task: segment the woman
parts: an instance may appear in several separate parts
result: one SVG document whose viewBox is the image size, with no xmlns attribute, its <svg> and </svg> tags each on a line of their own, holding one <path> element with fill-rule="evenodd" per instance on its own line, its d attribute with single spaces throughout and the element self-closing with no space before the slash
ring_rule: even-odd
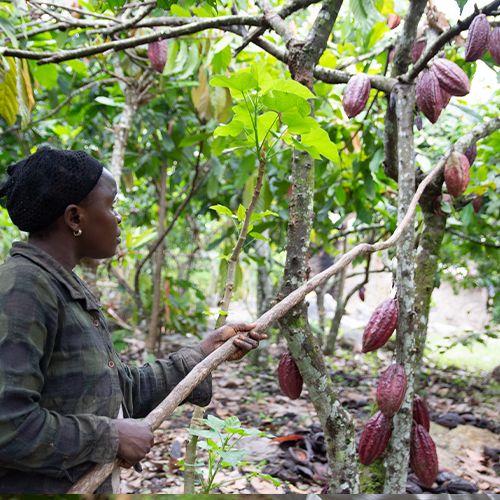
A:
<svg viewBox="0 0 500 500">
<path fill-rule="evenodd" d="M 239 337 L 235 342 L 239 349 L 232 359 L 239 359 L 258 345 L 265 336 L 250 330 L 256 325 L 229 325 L 215 331 L 202 341 L 170 356 L 167 360 L 145 365 L 141 368 L 124 366 L 114 349 L 100 303 L 84 283 L 72 271 L 79 260 L 85 257 L 100 259 L 112 257 L 120 240 L 120 216 L 114 209 L 117 186 L 111 174 L 95 159 L 83 151 L 60 151 L 44 147 L 28 158 L 8 168 L 9 179 L 0 192 L 0 197 L 6 196 L 9 215 L 18 228 L 29 233 L 28 243 L 15 242 L 10 252 L 11 256 L 0 267 L 0 493 L 65 493 L 95 463 L 112 462 L 116 456 L 122 458 L 122 466 L 131 467 L 148 453 L 154 439 L 149 425 L 133 419 L 146 416 L 196 364 L 239 332 L 250 331 L 250 338 Z M 207 377 L 186 400 L 204 407 L 211 397 L 211 378 Z M 100 494 L 117 491 L 110 476 L 99 489 Z M 113 474 L 114 483 L 119 482 L 119 474 Z"/>
</svg>

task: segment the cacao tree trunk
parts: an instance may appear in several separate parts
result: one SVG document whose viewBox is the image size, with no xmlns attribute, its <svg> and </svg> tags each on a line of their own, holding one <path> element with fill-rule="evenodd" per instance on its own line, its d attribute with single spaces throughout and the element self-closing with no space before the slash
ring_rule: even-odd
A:
<svg viewBox="0 0 500 500">
<path fill-rule="evenodd" d="M 155 353 L 160 343 L 160 337 L 158 333 L 160 310 L 161 295 L 163 290 L 162 281 L 163 256 L 164 242 L 163 239 L 156 251 L 155 271 L 153 281 L 153 296 L 151 317 L 149 327 L 148 335 L 146 341 L 146 351 L 151 354 Z M 160 191 L 159 208 L 158 235 L 165 229 L 166 201 L 166 188 L 167 166 L 166 162 L 162 162 L 161 170 Z"/>
<path fill-rule="evenodd" d="M 399 304 L 399 319 L 396 337 L 396 362 L 403 366 L 407 376 L 408 386 L 402 406 L 393 418 L 393 429 L 386 456 L 386 476 L 383 493 L 404 494 L 406 490 L 407 469 L 409 461 L 409 447 L 412 422 L 413 386 L 416 357 L 414 329 L 414 270 L 415 264 L 414 241 L 414 217 L 397 243 L 397 297 Z M 415 172 L 413 131 L 415 96 L 415 85 L 397 85 L 393 91 L 395 95 L 398 136 L 397 150 L 398 154 L 398 223 L 402 220 L 414 196 L 415 190 Z"/>
</svg>

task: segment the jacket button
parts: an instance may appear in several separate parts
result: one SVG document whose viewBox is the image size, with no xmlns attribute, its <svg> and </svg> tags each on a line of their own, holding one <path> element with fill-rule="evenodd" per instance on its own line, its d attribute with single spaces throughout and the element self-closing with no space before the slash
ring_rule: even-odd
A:
<svg viewBox="0 0 500 500">
<path fill-rule="evenodd" d="M 95 327 L 98 327 L 99 326 L 99 322 L 98 320 L 94 320 L 93 324 L 94 324 Z"/>
<path fill-rule="evenodd" d="M 112 368 L 116 365 L 114 363 L 113 361 L 109 361 L 108 366 Z"/>
</svg>

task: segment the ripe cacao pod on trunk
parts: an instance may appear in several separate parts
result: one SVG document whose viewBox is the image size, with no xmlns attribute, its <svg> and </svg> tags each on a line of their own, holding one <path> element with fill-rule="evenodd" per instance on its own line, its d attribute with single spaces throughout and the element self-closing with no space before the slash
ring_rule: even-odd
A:
<svg viewBox="0 0 500 500">
<path fill-rule="evenodd" d="M 466 74 L 458 65 L 453 62 L 443 58 L 434 59 L 431 70 L 436 76 L 439 82 L 440 87 L 450 94 L 456 96 L 464 96 L 470 93 L 470 82 Z"/>
<path fill-rule="evenodd" d="M 358 450 L 359 458 L 361 463 L 366 466 L 371 464 L 380 457 L 386 448 L 391 435 L 391 423 L 390 418 L 385 415 L 380 411 L 378 411 L 367 421 L 360 438 Z"/>
<path fill-rule="evenodd" d="M 425 40 L 420 40 L 422 41 L 415 41 L 411 52 L 412 56 L 412 61 L 414 65 L 420 58 L 425 48 L 426 44 Z"/>
<path fill-rule="evenodd" d="M 344 91 L 342 101 L 344 109 L 348 117 L 352 118 L 362 112 L 366 105 L 371 88 L 371 84 L 368 76 L 363 73 L 358 73 L 350 78 Z"/>
<path fill-rule="evenodd" d="M 398 15 L 394 13 L 390 13 L 388 16 L 387 23 L 388 26 L 391 30 L 396 28 L 400 24 L 401 20 L 401 17 Z"/>
<path fill-rule="evenodd" d="M 489 48 L 490 54 L 493 60 L 500 66 L 500 27 L 495 27 L 491 33 L 489 43 Z"/>
<path fill-rule="evenodd" d="M 473 207 L 475 215 L 476 214 L 478 214 L 482 206 L 482 197 L 478 196 L 480 197 L 475 198 L 472 202 Z"/>
<path fill-rule="evenodd" d="M 413 419 L 416 423 L 420 425 L 429 433 L 430 427 L 430 419 L 428 410 L 426 405 L 423 399 L 417 394 L 415 394 L 413 402 Z"/>
<path fill-rule="evenodd" d="M 467 158 L 469 162 L 469 164 L 471 167 L 476 158 L 477 154 L 477 146 L 475 142 L 474 144 L 469 147 L 465 153 L 465 155 Z"/>
<path fill-rule="evenodd" d="M 404 369 L 401 364 L 396 363 L 389 366 L 387 370 L 382 375 L 379 382 L 376 394 L 376 399 L 379 410 L 385 415 L 390 417 L 399 410 L 404 399 L 407 389 L 407 377 Z"/>
<path fill-rule="evenodd" d="M 442 95 L 440 86 L 437 78 L 434 73 L 428 70 L 425 70 L 418 81 L 416 87 L 417 102 L 420 109 L 423 113 L 432 123 L 436 123 L 443 108 Z"/>
<path fill-rule="evenodd" d="M 422 425 L 418 424 L 413 426 L 411 434 L 410 449 L 410 464 L 414 472 L 418 478 L 427 488 L 431 488 L 435 481 L 438 473 L 438 459 L 434 442 L 429 434 Z"/>
<path fill-rule="evenodd" d="M 398 320 L 398 302 L 394 299 L 386 299 L 378 306 L 372 315 L 363 333 L 362 350 L 363 353 L 369 352 L 377 349 L 386 344 L 397 326 Z"/>
<path fill-rule="evenodd" d="M 461 196 L 465 191 L 469 183 L 470 177 L 470 169 L 469 162 L 466 156 L 460 153 L 454 151 L 451 154 L 446 163 L 444 173 L 445 183 L 449 193 L 455 198 Z"/>
<path fill-rule="evenodd" d="M 148 57 L 151 65 L 154 70 L 159 73 L 163 73 L 167 60 L 167 40 L 160 40 L 148 44 Z"/>
<path fill-rule="evenodd" d="M 298 399 L 301 393 L 303 385 L 303 379 L 295 362 L 288 351 L 282 355 L 278 368 L 278 378 L 280 387 L 286 396 L 293 400 Z"/>
<path fill-rule="evenodd" d="M 485 14 L 479 14 L 472 22 L 469 28 L 465 46 L 465 62 L 472 62 L 477 60 L 484 56 L 487 51 L 488 51 L 491 32 L 491 27 Z"/>
</svg>

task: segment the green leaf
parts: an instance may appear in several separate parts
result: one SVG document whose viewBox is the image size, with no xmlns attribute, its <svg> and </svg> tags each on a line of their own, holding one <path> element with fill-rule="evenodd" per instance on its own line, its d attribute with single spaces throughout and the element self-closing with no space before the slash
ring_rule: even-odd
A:
<svg viewBox="0 0 500 500">
<path fill-rule="evenodd" d="M 208 439 L 218 439 L 218 433 L 214 430 L 213 429 L 209 430 L 189 429 L 189 431 L 190 435 L 194 435 L 200 437 L 202 437 Z"/>
<path fill-rule="evenodd" d="M 208 181 L 207 186 L 207 194 L 210 199 L 211 199 L 215 198 L 218 194 L 219 190 L 219 182 L 216 176 L 212 174 L 211 174 Z"/>
<path fill-rule="evenodd" d="M 119 107 L 124 107 L 124 102 L 120 102 L 104 96 L 98 96 L 94 98 L 94 101 L 108 106 Z"/>
<path fill-rule="evenodd" d="M 244 220 L 246 211 L 244 206 L 240 204 L 238 208 L 237 215 L 238 221 L 240 222 Z"/>
<path fill-rule="evenodd" d="M 53 88 L 57 86 L 58 66 L 54 64 L 48 64 L 40 66 L 34 66 L 33 71 L 33 76 L 41 85 L 47 89 Z"/>
<path fill-rule="evenodd" d="M 255 232 L 251 232 L 250 235 L 251 236 L 258 240 L 267 241 L 271 241 L 271 239 L 264 236 L 259 233 Z"/>
<path fill-rule="evenodd" d="M 277 90 L 273 90 L 273 96 L 266 94 L 262 99 L 262 103 L 270 109 L 279 113 L 292 113 L 300 115 L 302 117 L 308 116 L 311 112 L 311 107 L 307 100 L 297 95 Z"/>
<path fill-rule="evenodd" d="M 17 98 L 17 72 L 15 58 L 7 57 L 2 59 L 7 62 L 10 69 L 6 72 L 4 65 L 0 65 L 0 114 L 10 126 L 14 124 L 16 120 L 16 115 L 19 109 Z"/>
<path fill-rule="evenodd" d="M 232 417 L 228 417 L 224 422 L 225 428 L 230 428 L 235 429 L 241 427 L 241 423 L 237 416 L 233 416 Z"/>
<path fill-rule="evenodd" d="M 373 0 L 350 0 L 350 7 L 355 19 L 359 25 L 369 22 L 371 23 L 374 22 L 383 21 L 383 18 L 376 9 L 375 5 Z"/>
<path fill-rule="evenodd" d="M 225 71 L 228 67 L 231 61 L 232 56 L 231 55 L 231 50 L 229 46 L 226 46 L 224 49 L 216 53 L 215 54 L 212 59 L 213 71 L 216 72 L 221 72 Z"/>
<path fill-rule="evenodd" d="M 227 207 L 220 205 L 214 205 L 209 207 L 210 209 L 214 210 L 220 214 L 222 214 L 229 215 L 231 218 L 233 214 L 231 210 Z"/>
<path fill-rule="evenodd" d="M 243 196 L 243 203 L 245 206 L 249 206 L 252 197 L 254 192 L 255 187 L 256 177 L 253 173 L 248 179 L 245 185 Z"/>
<path fill-rule="evenodd" d="M 158 0 L 157 4 L 158 8 L 162 8 L 166 10 L 169 10 L 175 3 L 176 5 L 177 0 Z M 120 0 L 123 1 L 124 4 L 124 0 Z"/>
<path fill-rule="evenodd" d="M 175 15 L 179 17 L 191 17 L 191 13 L 187 10 L 178 5 L 176 2 L 171 2 L 170 11 L 170 13 Z M 160 2 L 158 2 L 158 6 L 160 7 Z"/>
<path fill-rule="evenodd" d="M 388 27 L 386 22 L 384 21 L 385 22 L 380 21 L 375 24 L 372 29 L 368 45 L 368 48 L 372 48 L 380 39 L 382 39 L 384 34 L 389 31 L 389 27 Z"/>
<path fill-rule="evenodd" d="M 260 143 L 269 138 L 269 132 L 272 128 L 276 128 L 276 124 L 278 123 L 278 116 L 273 112 L 269 112 L 262 114 L 257 117 L 257 124 L 258 136 Z"/>
<path fill-rule="evenodd" d="M 461 219 L 462 223 L 464 226 L 468 226 L 472 220 L 473 214 L 474 212 L 472 203 L 469 203 L 462 209 L 461 214 Z"/>
<path fill-rule="evenodd" d="M 217 454 L 218 454 L 222 457 L 225 462 L 229 463 L 232 467 L 236 467 L 238 463 L 242 460 L 243 457 L 246 452 L 246 450 L 233 450 L 229 451 L 217 450 Z"/>
<path fill-rule="evenodd" d="M 375 173 L 377 173 L 381 165 L 384 158 L 384 149 L 380 149 L 375 152 L 375 153 L 370 161 L 369 166 L 370 170 Z"/>
<path fill-rule="evenodd" d="M 194 144 L 204 141 L 208 138 L 211 137 L 211 134 L 207 134 L 201 133 L 199 134 L 195 134 L 191 136 L 187 137 L 185 137 L 180 141 L 179 146 L 180 147 L 188 147 Z"/>
<path fill-rule="evenodd" d="M 31 112 L 34 102 L 31 87 L 29 72 L 26 60 L 16 59 L 17 69 L 17 81 L 18 95 L 17 97 L 18 101 L 19 113 L 21 117 L 21 127 L 24 129 L 29 123 L 31 116 Z"/>
<path fill-rule="evenodd" d="M 229 136 L 234 137 L 238 136 L 243 129 L 244 125 L 240 120 L 234 119 L 227 125 L 223 125 L 216 128 L 214 132 L 214 137 L 223 136 Z"/>
<path fill-rule="evenodd" d="M 477 170 L 477 176 L 480 182 L 485 182 L 487 179 L 488 174 L 488 170 L 487 166 L 483 165 Z"/>
<path fill-rule="evenodd" d="M 338 186 L 335 191 L 335 195 L 340 205 L 343 206 L 346 200 L 346 194 L 344 189 L 342 186 Z"/>
<path fill-rule="evenodd" d="M 204 423 L 213 429 L 222 430 L 225 426 L 224 421 L 214 416 L 209 414 L 206 419 L 202 419 L 203 424 Z"/>
<path fill-rule="evenodd" d="M 9 20 L 4 17 L 0 15 L 0 29 L 2 29 L 9 38 L 14 48 L 19 48 L 19 43 L 16 37 L 15 29 L 13 25 Z"/>
<path fill-rule="evenodd" d="M 324 130 L 320 128 L 313 130 L 309 134 L 301 135 L 301 143 L 307 146 L 314 146 L 320 154 L 334 162 L 339 164 L 340 160 L 335 144 L 330 140 L 328 133 Z"/>
<path fill-rule="evenodd" d="M 189 48 L 188 56 L 184 70 L 178 77 L 180 79 L 185 79 L 193 75 L 198 66 L 199 58 L 199 52 L 197 44 L 192 44 Z"/>
<path fill-rule="evenodd" d="M 168 75 L 172 74 L 176 63 L 177 56 L 179 52 L 180 46 L 179 42 L 175 40 L 171 40 L 167 48 L 167 62 L 164 69 L 163 74 L 168 76 Z"/>
<path fill-rule="evenodd" d="M 221 86 L 236 90 L 240 92 L 244 92 L 253 89 L 257 88 L 257 83 L 250 73 L 251 72 L 245 71 L 240 71 L 235 73 L 229 77 L 222 75 L 217 75 L 212 78 L 209 83 L 213 86 Z"/>
<path fill-rule="evenodd" d="M 366 197 L 370 200 L 374 199 L 376 195 L 376 192 L 374 186 L 374 182 L 371 173 L 368 173 L 364 179 L 364 183 L 365 193 Z"/>
<path fill-rule="evenodd" d="M 276 90 L 290 93 L 296 95 L 305 99 L 316 99 L 317 97 L 306 87 L 298 82 L 294 80 L 284 80 L 278 79 L 273 82 L 272 90 Z"/>
<path fill-rule="evenodd" d="M 88 76 L 87 65 L 85 65 L 82 61 L 76 60 L 69 60 L 71 61 L 66 61 L 66 64 L 74 70 L 78 75 L 79 76 L 83 77 L 87 77 Z"/>
<path fill-rule="evenodd" d="M 464 7 L 466 4 L 468 0 L 456 0 L 457 3 L 460 9 L 460 15 L 462 14 Z"/>
<path fill-rule="evenodd" d="M 288 126 L 288 132 L 292 134 L 304 134 L 308 133 L 312 130 L 320 127 L 318 123 L 311 117 L 301 117 L 300 115 L 292 114 L 285 114 L 281 116 L 281 122 Z"/>
<path fill-rule="evenodd" d="M 273 79 L 265 69 L 265 65 L 254 62 L 251 67 L 251 74 L 257 83 L 259 88 L 262 92 L 266 92 L 273 87 Z"/>
</svg>

